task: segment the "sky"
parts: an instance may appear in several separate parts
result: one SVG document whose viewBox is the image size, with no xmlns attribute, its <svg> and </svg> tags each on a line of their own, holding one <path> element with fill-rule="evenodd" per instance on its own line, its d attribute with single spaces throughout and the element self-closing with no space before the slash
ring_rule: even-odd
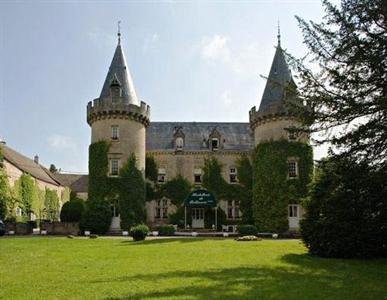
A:
<svg viewBox="0 0 387 300">
<path fill-rule="evenodd" d="M 306 20 L 321 21 L 324 11 L 319 0 L 301 1 L 102 1 L 14 1 L 1 0 L 0 5 L 0 136 L 10 147 L 31 158 L 37 153 L 40 158 L 40 163 L 47 166 L 53 163 L 63 171 L 86 173 L 91 132 L 86 120 L 86 105 L 100 94 L 117 42 L 117 21 L 121 21 L 121 40 L 138 98 L 151 106 L 151 121 L 193 121 L 248 122 L 248 112 L 254 106 L 259 106 L 265 84 L 264 76 L 268 76 L 277 41 L 277 24 L 280 20 L 282 47 L 298 58 L 308 53 L 294 15 L 299 16 Z M 315 149 L 315 159 L 325 155 L 326 147 Z"/>
</svg>

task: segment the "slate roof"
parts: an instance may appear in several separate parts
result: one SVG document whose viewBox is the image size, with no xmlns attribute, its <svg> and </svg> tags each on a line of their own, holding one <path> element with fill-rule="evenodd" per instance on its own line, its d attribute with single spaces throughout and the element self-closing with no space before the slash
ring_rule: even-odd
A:
<svg viewBox="0 0 387 300">
<path fill-rule="evenodd" d="M 120 41 L 117 46 L 108 72 L 99 98 L 110 97 L 110 85 L 114 77 L 118 80 L 121 86 L 122 91 L 122 95 L 127 103 L 132 104 L 139 106 L 140 104 L 136 94 L 134 86 L 126 61 L 124 53 L 121 46 Z"/>
<path fill-rule="evenodd" d="M 265 114 L 266 113 L 271 114 L 285 112 L 285 108 L 284 104 L 288 97 L 287 96 L 289 85 L 296 87 L 287 63 L 285 57 L 284 53 L 281 47 L 279 41 L 278 44 L 267 81 L 259 108 L 259 113 Z"/>
<path fill-rule="evenodd" d="M 59 186 L 60 184 L 54 177 L 52 173 L 42 165 L 35 163 L 35 161 L 21 154 L 4 144 L 0 144 L 0 146 L 4 159 L 22 171 L 29 174 L 35 178 L 51 184 Z"/>
<path fill-rule="evenodd" d="M 55 178 L 64 186 L 66 186 L 70 188 L 73 192 L 79 193 L 83 192 L 84 193 L 88 192 L 88 185 L 89 177 L 88 175 L 72 174 L 64 174 L 56 173 L 58 174 L 54 174 Z"/>
<path fill-rule="evenodd" d="M 147 129 L 146 136 L 146 151 L 167 150 L 174 150 L 174 133 L 179 127 L 185 136 L 184 141 L 184 150 L 208 150 L 208 143 L 209 135 L 215 127 L 221 135 L 221 139 L 223 143 L 223 150 L 229 150 L 244 151 L 252 149 L 254 144 L 252 131 L 251 131 L 249 123 L 245 123 L 193 122 L 151 122 Z"/>
</svg>

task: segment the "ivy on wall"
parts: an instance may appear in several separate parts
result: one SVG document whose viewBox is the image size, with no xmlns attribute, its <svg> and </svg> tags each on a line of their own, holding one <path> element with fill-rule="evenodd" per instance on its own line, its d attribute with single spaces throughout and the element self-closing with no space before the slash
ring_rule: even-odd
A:
<svg viewBox="0 0 387 300">
<path fill-rule="evenodd" d="M 118 192 L 119 205 L 121 218 L 121 228 L 128 231 L 132 225 L 143 223 L 146 217 L 145 206 L 145 183 L 141 171 L 138 170 L 136 166 L 136 158 L 134 154 L 131 154 L 126 162 L 119 172 L 120 178 L 119 177 L 120 182 Z"/>
<path fill-rule="evenodd" d="M 301 199 L 307 196 L 308 186 L 311 180 L 313 171 L 313 152 L 311 146 L 303 143 L 282 140 L 280 141 L 273 141 L 259 144 L 255 149 L 253 167 L 253 216 L 254 222 L 260 232 L 284 232 L 288 230 L 288 204 L 295 203 L 300 203 Z M 295 158 L 298 162 L 298 177 L 294 179 L 288 179 L 288 158 Z"/>
<path fill-rule="evenodd" d="M 182 205 L 185 199 L 191 191 L 192 190 L 192 186 L 187 179 L 180 175 L 179 175 L 165 183 L 162 187 L 162 196 L 166 197 L 166 198 L 170 199 L 172 204 L 178 207 Z"/>
<path fill-rule="evenodd" d="M 108 231 L 111 221 L 111 209 L 108 197 L 112 189 L 109 185 L 113 180 L 109 181 L 107 176 L 108 172 L 108 151 L 110 147 L 109 143 L 105 141 L 100 141 L 89 145 L 89 175 L 88 198 L 85 211 L 80 224 L 81 228 L 85 230 L 89 230 L 95 233 L 105 233 Z"/>
<path fill-rule="evenodd" d="M 240 201 L 240 209 L 242 213 L 242 222 L 245 224 L 254 224 L 252 205 L 252 195 L 253 171 L 250 159 L 247 155 L 242 155 L 237 162 L 237 168 L 238 184 L 236 187 L 236 199 Z"/>
</svg>

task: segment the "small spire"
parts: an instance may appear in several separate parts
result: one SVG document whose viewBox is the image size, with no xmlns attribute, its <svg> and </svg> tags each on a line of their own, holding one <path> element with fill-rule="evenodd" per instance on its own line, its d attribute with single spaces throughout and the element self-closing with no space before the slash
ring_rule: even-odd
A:
<svg viewBox="0 0 387 300">
<path fill-rule="evenodd" d="M 277 38 L 278 42 L 278 47 L 281 47 L 281 40 L 280 27 L 280 23 L 278 19 L 278 26 L 277 24 L 278 30 Z"/>
<path fill-rule="evenodd" d="M 118 27 L 118 34 L 117 32 L 118 40 L 118 44 L 120 45 L 121 40 L 120 25 L 121 21 L 118 21 L 118 25 L 117 23 Z"/>
</svg>

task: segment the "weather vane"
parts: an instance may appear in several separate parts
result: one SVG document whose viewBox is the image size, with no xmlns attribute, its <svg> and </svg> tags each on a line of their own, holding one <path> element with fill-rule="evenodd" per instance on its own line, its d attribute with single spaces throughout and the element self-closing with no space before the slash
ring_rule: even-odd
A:
<svg viewBox="0 0 387 300">
<path fill-rule="evenodd" d="M 118 25 L 117 23 L 118 27 L 118 34 L 117 32 L 118 40 L 119 45 L 121 40 L 120 39 L 121 35 L 120 30 L 120 25 L 121 21 L 118 21 Z"/>
</svg>

